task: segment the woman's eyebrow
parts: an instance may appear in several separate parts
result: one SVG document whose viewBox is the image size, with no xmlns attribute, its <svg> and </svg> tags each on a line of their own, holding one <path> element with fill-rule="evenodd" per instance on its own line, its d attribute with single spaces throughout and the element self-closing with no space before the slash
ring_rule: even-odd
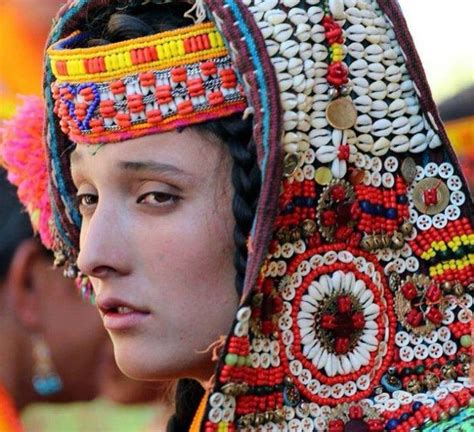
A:
<svg viewBox="0 0 474 432">
<path fill-rule="evenodd" d="M 162 174 L 170 174 L 182 177 L 189 178 L 195 178 L 192 174 L 186 172 L 171 164 L 163 163 L 152 161 L 119 161 L 119 167 L 124 170 L 128 171 L 139 172 L 141 171 L 154 172 Z"/>
</svg>

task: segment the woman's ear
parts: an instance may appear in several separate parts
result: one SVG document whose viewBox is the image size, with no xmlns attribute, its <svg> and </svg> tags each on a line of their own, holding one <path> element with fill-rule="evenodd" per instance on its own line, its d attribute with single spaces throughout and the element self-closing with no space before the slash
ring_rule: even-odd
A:
<svg viewBox="0 0 474 432">
<path fill-rule="evenodd" d="M 39 330 L 41 323 L 39 307 L 40 303 L 39 298 L 41 294 L 37 282 L 37 272 L 40 267 L 38 264 L 42 258 L 42 250 L 40 244 L 35 240 L 31 238 L 23 241 L 17 248 L 15 252 L 7 275 L 6 284 L 7 296 L 10 300 L 13 314 L 18 322 L 24 327 L 31 331 Z"/>
</svg>

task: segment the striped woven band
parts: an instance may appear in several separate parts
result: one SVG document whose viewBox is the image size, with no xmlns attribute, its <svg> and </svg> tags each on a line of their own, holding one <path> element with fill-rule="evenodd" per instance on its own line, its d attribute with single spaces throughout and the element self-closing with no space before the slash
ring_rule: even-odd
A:
<svg viewBox="0 0 474 432">
<path fill-rule="evenodd" d="M 59 118 L 61 129 L 73 142 L 93 144 L 115 142 L 161 132 L 242 112 L 248 106 L 223 40 L 212 23 L 204 23 L 117 43 L 89 48 L 73 48 L 88 36 L 77 32 L 51 46 L 47 51 L 56 80 L 51 87 L 55 101 L 55 111 Z"/>
</svg>

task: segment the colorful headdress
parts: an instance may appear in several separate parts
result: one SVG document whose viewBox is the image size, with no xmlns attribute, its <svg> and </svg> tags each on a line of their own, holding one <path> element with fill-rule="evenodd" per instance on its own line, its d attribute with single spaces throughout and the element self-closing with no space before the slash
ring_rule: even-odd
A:
<svg viewBox="0 0 474 432">
<path fill-rule="evenodd" d="M 254 136 L 262 175 L 262 187 L 251 236 L 243 298 L 216 371 L 215 380 L 201 417 L 194 422 L 200 431 L 275 430 L 314 431 L 439 429 L 440 424 L 473 422 L 472 391 L 468 376 L 470 356 L 474 269 L 472 209 L 466 185 L 444 131 L 407 28 L 395 1 L 369 0 L 205 0 L 198 5 L 204 6 L 229 50 L 231 60 L 254 116 Z M 76 105 L 100 100 L 80 81 L 67 88 L 58 80 L 53 98 L 53 71 L 63 80 L 65 70 L 85 76 L 103 66 L 98 59 L 89 64 L 81 53 L 81 65 L 65 66 L 55 48 L 47 65 L 48 136 L 53 204 L 57 231 L 70 257 L 75 258 L 80 220 L 73 203 L 66 148 L 69 144 L 65 131 L 78 138 L 92 127 L 106 128 L 107 124 L 92 123 L 91 107 Z M 74 0 L 65 7 L 50 37 L 52 46 L 78 28 L 103 0 Z M 61 127 L 52 111 L 54 104 L 63 120 Z M 138 67 L 134 85 L 141 86 Z"/>
</svg>

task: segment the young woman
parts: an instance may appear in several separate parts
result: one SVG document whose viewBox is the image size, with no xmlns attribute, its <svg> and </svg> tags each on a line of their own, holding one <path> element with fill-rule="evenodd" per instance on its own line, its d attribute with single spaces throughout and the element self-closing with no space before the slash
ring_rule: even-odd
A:
<svg viewBox="0 0 474 432">
<path fill-rule="evenodd" d="M 395 2 L 368 0 L 326 0 L 200 1 L 192 5 L 173 2 L 75 0 L 64 6 L 51 33 L 46 63 L 45 88 L 51 194 L 58 261 L 65 263 L 70 274 L 78 272 L 86 290 L 90 281 L 103 322 L 112 339 L 117 362 L 126 375 L 145 380 L 190 378 L 207 390 L 196 412 L 196 402 L 202 392 L 183 381 L 178 388 L 177 413 L 168 426 L 172 430 L 195 430 L 361 430 L 378 431 L 472 424 L 472 402 L 468 378 L 473 275 L 471 205 L 464 181 L 441 124 L 404 21 Z"/>
</svg>

